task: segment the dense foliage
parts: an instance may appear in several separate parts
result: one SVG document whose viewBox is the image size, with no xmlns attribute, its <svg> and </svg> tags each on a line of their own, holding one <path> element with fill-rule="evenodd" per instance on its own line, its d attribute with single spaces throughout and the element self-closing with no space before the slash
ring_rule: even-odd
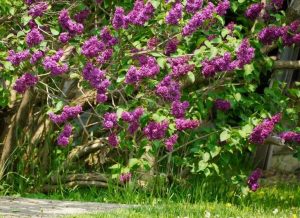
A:
<svg viewBox="0 0 300 218">
<path fill-rule="evenodd" d="M 16 0 L 13 7 L 8 0 L 0 7 L 13 30 L 0 40 L 1 73 L 0 106 L 7 109 L 9 105 L 17 106 L 21 98 L 27 94 L 35 96 L 30 102 L 31 108 L 26 115 L 27 124 L 15 136 L 18 143 L 18 156 L 12 161 L 21 160 L 17 167 L 31 181 L 39 175 L 42 181 L 63 165 L 69 153 L 75 152 L 79 145 L 86 145 L 99 139 L 104 147 L 85 157 L 85 161 L 76 166 L 77 172 L 94 171 L 105 173 L 123 184 L 131 180 L 142 186 L 146 186 L 152 176 L 183 184 L 194 176 L 203 177 L 215 176 L 243 187 L 247 185 L 245 171 L 252 167 L 251 154 L 259 144 L 264 144 L 271 135 L 279 135 L 284 141 L 300 142 L 300 136 L 295 130 L 298 120 L 296 101 L 300 96 L 297 86 L 286 94 L 284 82 L 273 80 L 269 87 L 270 75 L 274 74 L 274 60 L 267 55 L 272 48 L 280 52 L 283 48 L 300 42 L 300 22 L 287 23 L 282 1 L 272 0 L 263 5 L 257 1 L 232 0 L 212 1 L 192 0 L 176 1 L 144 0 L 108 1 L 35 1 L 27 0 L 23 3 Z M 257 179 L 248 180 L 249 188 L 255 191 L 258 187 Z M 288 128 L 293 132 L 279 133 Z"/>
</svg>

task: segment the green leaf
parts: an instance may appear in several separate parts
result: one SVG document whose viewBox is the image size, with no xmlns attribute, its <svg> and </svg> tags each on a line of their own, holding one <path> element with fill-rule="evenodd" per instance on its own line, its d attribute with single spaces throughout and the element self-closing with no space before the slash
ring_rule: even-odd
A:
<svg viewBox="0 0 300 218">
<path fill-rule="evenodd" d="M 225 141 L 230 138 L 230 135 L 226 129 L 225 131 L 223 131 L 220 135 L 220 140 L 221 142 Z"/>
<path fill-rule="evenodd" d="M 207 152 L 203 154 L 203 161 L 208 162 L 210 158 L 210 154 Z"/>
<path fill-rule="evenodd" d="M 218 156 L 221 151 L 221 147 L 217 146 L 214 146 L 214 147 L 210 149 L 210 154 L 213 159 L 215 156 L 216 158 L 217 154 Z"/>
<path fill-rule="evenodd" d="M 242 97 L 240 93 L 236 93 L 234 96 L 234 98 L 237 100 L 235 101 L 240 101 Z"/>
<path fill-rule="evenodd" d="M 140 161 L 139 160 L 135 158 L 132 158 L 129 160 L 128 167 L 131 168 L 136 165 L 139 165 L 140 163 Z"/>
<path fill-rule="evenodd" d="M 164 69 L 166 64 L 166 58 L 160 57 L 157 59 L 157 62 L 161 69 Z"/>
<path fill-rule="evenodd" d="M 59 31 L 51 27 L 50 30 L 50 31 L 54 36 L 59 35 Z"/>
<path fill-rule="evenodd" d="M 198 171 L 202 171 L 206 169 L 208 165 L 208 163 L 202 160 L 198 162 Z"/>
<path fill-rule="evenodd" d="M 187 76 L 189 81 L 192 83 L 196 82 L 195 81 L 195 77 L 194 73 L 190 72 L 188 72 Z"/>
</svg>

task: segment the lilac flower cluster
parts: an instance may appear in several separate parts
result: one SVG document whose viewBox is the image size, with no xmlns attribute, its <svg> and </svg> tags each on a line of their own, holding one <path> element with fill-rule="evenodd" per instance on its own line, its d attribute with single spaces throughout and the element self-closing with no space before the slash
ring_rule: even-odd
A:
<svg viewBox="0 0 300 218">
<path fill-rule="evenodd" d="M 218 15 L 223 16 L 227 13 L 227 11 L 230 7 L 230 1 L 228 0 L 222 0 L 224 1 L 220 1 L 216 7 L 215 10 Z"/>
<path fill-rule="evenodd" d="M 30 62 L 32 64 L 34 64 L 38 61 L 43 57 L 44 57 L 45 53 L 43 51 L 39 50 L 35 52 L 31 55 Z"/>
<path fill-rule="evenodd" d="M 202 8 L 203 2 L 203 0 L 187 0 L 186 9 L 187 12 L 190 13 L 194 14 L 195 13 L 201 8 Z"/>
<path fill-rule="evenodd" d="M 113 54 L 113 50 L 111 49 L 106 49 L 97 57 L 97 61 L 101 64 L 106 64 L 111 58 Z"/>
<path fill-rule="evenodd" d="M 29 28 L 32 29 L 34 28 L 38 28 L 38 26 L 34 19 L 31 19 L 28 23 Z"/>
<path fill-rule="evenodd" d="M 117 147 L 119 145 L 119 141 L 117 135 L 115 133 L 111 133 L 108 138 L 108 140 L 109 144 L 113 147 Z"/>
<path fill-rule="evenodd" d="M 177 119 L 176 118 L 175 125 L 176 123 L 176 128 L 178 131 L 182 131 L 188 129 L 192 129 L 197 128 L 200 124 L 201 123 L 197 120 L 193 120 L 181 118 Z"/>
<path fill-rule="evenodd" d="M 221 99 L 216 99 L 214 102 L 214 104 L 217 110 L 224 111 L 228 111 L 231 107 L 231 103 L 229 101 Z"/>
<path fill-rule="evenodd" d="M 300 22 L 297 20 L 292 23 L 288 26 L 281 27 L 271 26 L 264 28 L 258 35 L 260 42 L 266 45 L 272 44 L 273 42 L 277 40 L 281 37 L 283 41 L 283 45 L 290 46 L 295 43 L 299 43 L 300 41 L 300 34 L 298 30 L 299 30 Z"/>
<path fill-rule="evenodd" d="M 183 57 L 172 58 L 168 58 L 168 62 L 171 66 L 172 71 L 171 76 L 175 78 L 177 78 L 185 75 L 189 72 L 194 70 L 195 65 L 191 64 L 190 64 L 187 62 L 191 59 L 190 58 L 189 56 L 181 56 Z"/>
<path fill-rule="evenodd" d="M 45 13 L 46 10 L 47 12 L 48 7 L 48 3 L 46 2 L 42 2 L 35 4 L 30 7 L 28 14 L 34 18 L 41 16 Z"/>
<path fill-rule="evenodd" d="M 30 47 L 40 44 L 44 39 L 44 37 L 37 28 L 34 28 L 32 29 L 27 33 L 26 40 L 27 45 Z"/>
<path fill-rule="evenodd" d="M 252 47 L 251 46 L 248 39 L 243 39 L 243 40 L 238 49 L 236 53 L 237 57 L 237 65 L 239 68 L 243 68 L 244 65 L 251 63 L 251 62 L 255 55 L 255 49 Z"/>
<path fill-rule="evenodd" d="M 66 122 L 68 119 L 72 119 L 76 117 L 78 117 L 76 116 L 82 112 L 82 106 L 80 105 L 76 105 L 78 106 L 72 106 L 74 107 L 68 106 L 64 106 L 63 110 L 61 114 L 57 115 L 53 113 L 49 113 L 49 117 L 54 123 L 59 124 Z"/>
<path fill-rule="evenodd" d="M 236 24 L 232 21 L 225 27 L 230 31 L 229 35 L 232 35 L 233 32 Z"/>
<path fill-rule="evenodd" d="M 270 135 L 274 128 L 275 124 L 279 122 L 281 119 L 281 115 L 280 113 L 275 115 L 269 119 L 266 119 L 260 124 L 254 128 L 249 138 L 249 140 L 251 143 L 258 144 L 263 144 L 266 138 Z"/>
<path fill-rule="evenodd" d="M 72 125 L 70 124 L 66 124 L 64 127 L 63 131 L 62 131 L 58 137 L 57 141 L 58 145 L 62 146 L 63 147 L 67 146 L 69 143 L 69 139 L 72 133 Z"/>
<path fill-rule="evenodd" d="M 128 71 L 126 75 L 125 82 L 129 84 L 134 84 L 145 78 L 147 78 L 152 77 L 156 75 L 160 72 L 160 68 L 155 58 L 153 57 L 148 56 L 144 56 L 143 55 L 144 59 L 141 59 L 142 65 L 138 70 L 135 66 L 131 66 Z"/>
<path fill-rule="evenodd" d="M 31 4 L 41 1 L 39 0 L 24 0 L 24 1 L 27 5 L 31 5 Z"/>
<path fill-rule="evenodd" d="M 67 43 L 72 37 L 68 32 L 64 32 L 60 34 L 59 37 L 59 41 L 62 43 Z"/>
<path fill-rule="evenodd" d="M 150 50 L 152 50 L 156 48 L 159 42 L 159 39 L 155 37 L 153 37 L 149 39 L 147 43 L 147 48 Z"/>
<path fill-rule="evenodd" d="M 156 94 L 162 97 L 167 101 L 171 101 L 172 102 L 180 99 L 181 98 L 180 85 L 177 81 L 173 80 L 171 76 L 169 75 L 167 75 L 156 87 Z"/>
<path fill-rule="evenodd" d="M 250 176 L 248 177 L 247 184 L 250 189 L 254 192 L 260 187 L 258 181 L 259 179 L 262 175 L 262 171 L 260 169 L 256 169 L 256 170 L 252 172 Z"/>
<path fill-rule="evenodd" d="M 89 58 L 97 57 L 101 51 L 102 52 L 105 48 L 105 44 L 103 42 L 99 41 L 97 37 L 96 36 L 92 36 L 91 38 L 84 42 L 83 46 L 82 47 L 82 54 Z"/>
<path fill-rule="evenodd" d="M 146 136 L 149 140 L 158 140 L 164 138 L 169 125 L 168 121 L 165 120 L 161 122 L 156 122 L 152 121 L 145 127 L 143 131 Z"/>
<path fill-rule="evenodd" d="M 183 7 L 181 3 L 182 2 L 176 1 L 178 2 L 175 2 L 171 9 L 168 13 L 165 19 L 167 24 L 174 25 L 178 25 L 179 22 L 182 17 L 182 13 Z"/>
<path fill-rule="evenodd" d="M 83 10 L 79 12 L 74 15 L 74 20 L 78 23 L 82 23 L 87 19 L 90 14 L 90 10 L 86 9 Z"/>
<path fill-rule="evenodd" d="M 13 50 L 9 50 L 8 54 L 7 61 L 11 62 L 13 65 L 17 66 L 22 62 L 26 60 L 30 57 L 30 53 L 29 50 L 25 50 L 17 53 Z"/>
<path fill-rule="evenodd" d="M 166 140 L 165 143 L 166 150 L 169 152 L 172 152 L 174 147 L 174 143 L 175 145 L 178 139 L 178 134 L 175 134 L 173 135 Z"/>
<path fill-rule="evenodd" d="M 126 184 L 127 183 L 131 180 L 132 175 L 129 171 L 128 173 L 122 173 L 119 178 L 119 179 L 122 184 Z"/>
<path fill-rule="evenodd" d="M 29 73 L 26 73 L 21 76 L 21 77 L 17 79 L 13 87 L 14 90 L 19 93 L 23 93 L 29 88 L 35 85 L 38 81 L 38 77 L 33 75 Z"/>
<path fill-rule="evenodd" d="M 107 101 L 108 97 L 107 96 L 107 89 L 110 85 L 111 84 L 109 80 L 105 78 L 105 72 L 97 68 L 90 62 L 88 62 L 84 68 L 83 71 L 83 78 L 88 81 L 91 85 L 91 86 L 97 90 L 97 98 L 96 96 L 97 102 L 98 102 L 102 103 Z"/>
<path fill-rule="evenodd" d="M 247 9 L 245 13 L 245 16 L 251 20 L 255 21 L 254 20 L 260 15 L 260 13 L 264 7 L 264 4 L 262 3 L 253 3 L 255 4 L 251 4 Z"/>
<path fill-rule="evenodd" d="M 283 6 L 284 0 L 272 0 L 271 3 L 272 6 L 276 8 L 274 9 L 278 9 L 277 10 L 282 8 Z"/>
<path fill-rule="evenodd" d="M 134 111 L 130 112 L 123 112 L 121 116 L 122 120 L 129 123 L 129 127 L 128 129 L 129 133 L 133 135 L 137 130 L 139 127 L 139 120 L 141 116 L 142 116 L 144 112 L 143 108 L 136 108 Z"/>
<path fill-rule="evenodd" d="M 53 76 L 56 76 L 67 72 L 69 68 L 67 64 L 59 64 L 59 61 L 63 55 L 63 53 L 64 53 L 62 49 L 59 49 L 53 56 L 49 56 L 45 57 L 45 58 L 43 62 L 44 69 L 47 71 L 50 71 Z"/>
<path fill-rule="evenodd" d="M 117 127 L 117 115 L 116 113 L 112 113 L 106 112 L 108 113 L 105 113 L 103 118 L 103 122 L 102 124 L 105 129 L 111 129 Z"/>
<path fill-rule="evenodd" d="M 136 0 L 133 8 L 126 16 L 124 9 L 121 7 L 116 7 L 116 9 L 112 22 L 113 27 L 117 30 L 123 28 L 127 28 L 130 23 L 135 25 L 139 25 L 143 26 L 148 20 L 150 20 L 154 13 L 155 8 L 153 6 L 149 1 L 145 4 L 143 0 Z"/>
<path fill-rule="evenodd" d="M 178 44 L 179 44 L 179 40 L 177 38 L 173 38 L 173 39 L 168 40 L 166 44 L 165 51 L 165 55 L 170 56 L 171 54 L 176 52 Z"/>
<path fill-rule="evenodd" d="M 187 101 L 182 102 L 178 101 L 174 101 L 173 103 L 172 101 L 171 111 L 172 115 L 176 118 L 181 118 L 185 117 L 185 113 L 186 111 L 189 107 L 189 102 Z"/>
<path fill-rule="evenodd" d="M 293 142 L 300 143 L 300 134 L 295 132 L 289 131 L 285 132 L 284 132 L 280 134 L 279 135 L 280 138 L 287 142 Z"/>
<path fill-rule="evenodd" d="M 103 41 L 106 46 L 106 47 L 110 47 L 116 45 L 118 43 L 118 39 L 117 38 L 112 36 L 110 31 L 108 27 L 107 26 L 103 27 L 103 28 L 100 33 L 100 37 L 102 41 Z"/>
</svg>

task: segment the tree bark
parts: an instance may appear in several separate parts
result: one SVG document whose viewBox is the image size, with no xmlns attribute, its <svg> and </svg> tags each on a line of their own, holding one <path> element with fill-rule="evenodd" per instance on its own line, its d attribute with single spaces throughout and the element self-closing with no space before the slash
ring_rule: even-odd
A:
<svg viewBox="0 0 300 218">
<path fill-rule="evenodd" d="M 290 61 L 278 60 L 274 62 L 273 70 L 274 69 L 278 70 L 285 69 L 300 69 L 300 61 L 296 60 L 297 61 Z"/>
</svg>

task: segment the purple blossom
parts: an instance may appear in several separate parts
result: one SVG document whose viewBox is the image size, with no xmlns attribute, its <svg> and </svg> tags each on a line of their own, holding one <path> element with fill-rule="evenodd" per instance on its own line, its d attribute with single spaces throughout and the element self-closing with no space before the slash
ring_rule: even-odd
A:
<svg viewBox="0 0 300 218">
<path fill-rule="evenodd" d="M 78 23 L 83 23 L 87 18 L 90 14 L 90 10 L 86 9 L 83 10 L 74 15 L 74 20 Z"/>
<path fill-rule="evenodd" d="M 17 66 L 22 62 L 29 58 L 30 57 L 30 53 L 29 50 L 25 50 L 17 53 L 13 50 L 9 50 L 7 60 L 13 64 L 13 65 Z"/>
<path fill-rule="evenodd" d="M 225 0 L 223 1 L 218 3 L 218 4 L 215 9 L 216 13 L 221 16 L 224 16 L 227 12 L 227 11 L 230 7 L 230 2 L 229 0 Z"/>
<path fill-rule="evenodd" d="M 178 137 L 178 136 L 179 135 L 175 134 L 173 135 L 166 140 L 165 143 L 166 150 L 169 152 L 172 152 L 174 147 L 174 144 L 176 144 Z"/>
<path fill-rule="evenodd" d="M 39 50 L 35 52 L 31 55 L 30 62 L 32 64 L 34 64 L 38 61 L 43 57 L 44 57 L 45 53 L 43 51 Z"/>
<path fill-rule="evenodd" d="M 202 10 L 196 13 L 189 21 L 184 27 L 182 31 L 182 35 L 185 36 L 192 35 L 197 29 L 201 27 L 204 22 L 205 21 L 212 18 L 214 13 L 215 7 L 213 3 L 209 2 L 207 6 Z"/>
<path fill-rule="evenodd" d="M 157 46 L 159 42 L 159 39 L 155 37 L 153 37 L 149 39 L 147 43 L 147 48 L 151 50 L 155 49 Z"/>
<path fill-rule="evenodd" d="M 271 3 L 277 10 L 282 8 L 283 6 L 284 0 L 272 0 Z"/>
<path fill-rule="evenodd" d="M 293 142 L 300 143 L 300 134 L 295 132 L 289 131 L 285 132 L 283 132 L 279 134 L 279 137 L 285 141 L 286 142 Z"/>
<path fill-rule="evenodd" d="M 119 145 L 119 141 L 117 135 L 114 133 L 113 133 L 109 135 L 108 140 L 109 144 L 113 147 L 117 147 Z"/>
<path fill-rule="evenodd" d="M 46 10 L 47 12 L 48 7 L 48 3 L 46 2 L 42 2 L 35 4 L 30 7 L 28 14 L 34 18 L 38 17 L 43 15 Z"/>
<path fill-rule="evenodd" d="M 69 143 L 69 139 L 72 133 L 72 125 L 70 124 L 66 124 L 64 127 L 63 131 L 62 131 L 58 137 L 57 141 L 58 145 L 62 146 L 63 147 L 67 146 Z"/>
<path fill-rule="evenodd" d="M 233 32 L 236 24 L 232 21 L 225 27 L 231 32 L 229 34 L 231 35 Z"/>
<path fill-rule="evenodd" d="M 156 94 L 162 97 L 167 101 L 171 101 L 172 102 L 180 99 L 181 95 L 180 88 L 180 84 L 176 81 L 172 79 L 170 75 L 167 75 L 156 87 Z"/>
<path fill-rule="evenodd" d="M 183 118 L 185 115 L 185 113 L 189 106 L 189 102 L 187 101 L 182 102 L 178 101 L 174 101 L 172 104 L 172 108 L 171 109 L 172 115 L 176 118 Z"/>
<path fill-rule="evenodd" d="M 38 28 L 38 26 L 34 19 L 31 19 L 28 23 L 28 24 L 30 28 L 30 29 L 37 28 Z"/>
<path fill-rule="evenodd" d="M 108 27 L 106 25 L 101 31 L 100 36 L 102 41 L 103 41 L 105 45 L 110 47 L 116 45 L 118 43 L 118 39 L 112 36 L 110 31 Z"/>
<path fill-rule="evenodd" d="M 105 113 L 103 118 L 104 118 L 103 122 L 102 124 L 105 129 L 111 129 L 116 127 L 117 125 L 117 114 L 115 113 L 107 113 L 109 112 Z"/>
<path fill-rule="evenodd" d="M 170 39 L 167 43 L 165 49 L 165 55 L 170 56 L 171 54 L 176 52 L 178 44 L 179 44 L 179 40 L 176 38 L 172 38 L 174 39 Z"/>
<path fill-rule="evenodd" d="M 229 101 L 221 99 L 216 99 L 214 103 L 214 104 L 216 108 L 217 109 L 221 111 L 228 111 L 231 107 L 231 105 Z"/>
<path fill-rule="evenodd" d="M 266 138 L 270 135 L 274 128 L 275 124 L 279 122 L 281 119 L 281 115 L 280 113 L 275 115 L 269 119 L 266 119 L 260 124 L 254 128 L 249 138 L 249 141 L 254 144 L 263 144 Z"/>
<path fill-rule="evenodd" d="M 51 75 L 56 76 L 67 72 L 68 70 L 69 69 L 67 64 L 59 64 L 59 61 L 60 59 L 63 55 L 63 51 L 64 50 L 60 49 L 53 56 L 49 56 L 45 57 L 44 61 L 43 62 L 44 69 L 51 72 Z"/>
<path fill-rule="evenodd" d="M 57 124 L 60 124 L 65 122 L 69 119 L 73 119 L 79 115 L 82 111 L 82 106 L 80 105 L 76 105 L 78 106 L 72 106 L 74 107 L 68 106 L 64 106 L 63 110 L 61 114 L 57 115 L 53 113 L 49 113 L 49 116 L 50 120 Z"/>
<path fill-rule="evenodd" d="M 179 2 L 176 2 L 168 13 L 165 19 L 166 19 L 166 23 L 172 25 L 178 25 L 179 21 L 182 17 L 182 13 L 183 7 L 181 3 L 181 2 L 177 1 Z"/>
<path fill-rule="evenodd" d="M 37 28 L 32 28 L 34 29 L 30 29 L 32 30 L 28 32 L 26 38 L 26 42 L 29 47 L 33 47 L 32 46 L 40 44 L 44 39 L 44 37 Z"/>
<path fill-rule="evenodd" d="M 108 62 L 112 56 L 113 54 L 113 50 L 111 49 L 107 49 L 105 50 L 97 57 L 97 61 L 101 64 L 104 64 Z"/>
<path fill-rule="evenodd" d="M 59 41 L 62 43 L 66 43 L 72 38 L 70 34 L 68 33 L 70 32 L 64 32 L 60 34 L 59 37 Z"/>
<path fill-rule="evenodd" d="M 70 19 L 69 12 L 65 9 L 64 9 L 60 12 L 59 17 L 59 22 L 64 29 L 68 31 L 71 35 L 82 34 L 83 32 L 84 27 L 83 26 L 81 23 L 78 23 Z"/>
<path fill-rule="evenodd" d="M 126 76 L 125 81 L 127 84 L 134 84 L 138 82 L 140 78 L 139 77 L 138 70 L 135 66 L 131 66 L 127 72 Z"/>
<path fill-rule="evenodd" d="M 259 184 L 258 181 L 259 179 L 262 175 L 262 171 L 260 169 L 256 169 L 256 170 L 252 172 L 250 176 L 248 177 L 247 184 L 250 189 L 254 192 L 259 188 Z"/>
<path fill-rule="evenodd" d="M 87 58 L 91 58 L 96 57 L 100 54 L 99 53 L 105 49 L 105 44 L 102 42 L 98 40 L 96 36 L 92 36 L 91 38 L 84 42 L 83 46 L 82 47 L 82 54 L 86 56 Z"/>
<path fill-rule="evenodd" d="M 209 36 L 208 34 L 207 40 L 210 41 L 211 41 L 217 37 L 217 35 L 215 34 L 210 34 Z"/>
<path fill-rule="evenodd" d="M 168 63 L 171 65 L 172 73 L 171 72 L 172 77 L 177 78 L 185 75 L 189 72 L 194 70 L 195 65 L 191 64 L 188 63 L 188 62 L 190 59 L 190 57 L 186 56 L 181 56 L 183 57 L 172 58 L 168 58 Z"/>
<path fill-rule="evenodd" d="M 131 180 L 132 175 L 129 171 L 128 173 L 122 173 L 119 178 L 119 179 L 122 184 L 126 184 L 127 183 Z"/>
<path fill-rule="evenodd" d="M 283 30 L 281 27 L 271 26 L 270 26 L 265 28 L 259 32 L 258 37 L 259 41 L 265 45 L 269 45 L 273 43 L 275 41 L 279 39 L 283 34 Z"/>
<path fill-rule="evenodd" d="M 145 5 L 143 0 L 136 0 L 134 6 L 134 8 L 128 14 L 125 18 L 125 23 L 131 23 L 135 25 L 139 25 L 143 26 L 147 21 L 151 19 L 151 18 L 154 14 L 155 9 L 151 3 L 149 2 L 148 1 Z"/>
<path fill-rule="evenodd" d="M 130 124 L 128 129 L 129 133 L 133 135 L 139 127 L 139 120 L 142 115 L 143 115 L 144 111 L 144 109 L 142 108 L 136 108 L 134 111 L 130 112 L 125 112 L 127 111 L 122 112 L 121 116 L 122 120 L 129 123 Z"/>
<path fill-rule="evenodd" d="M 35 85 L 38 81 L 38 77 L 33 75 L 29 73 L 26 73 L 21 76 L 21 77 L 17 79 L 13 87 L 14 90 L 19 93 L 25 93 L 26 90 L 31 87 Z"/>
<path fill-rule="evenodd" d="M 188 129 L 192 129 L 197 128 L 200 124 L 201 123 L 197 120 L 193 120 L 181 118 L 177 119 L 176 118 L 175 125 L 176 123 L 176 128 L 178 131 L 182 131 Z"/>
<path fill-rule="evenodd" d="M 251 4 L 247 9 L 245 13 L 245 16 L 251 20 L 253 20 L 253 21 L 257 18 L 264 7 L 264 4 L 262 3 L 253 3 L 255 4 Z"/>
<path fill-rule="evenodd" d="M 238 49 L 236 53 L 237 54 L 238 66 L 238 67 L 242 68 L 245 65 L 251 63 L 251 62 L 255 55 L 255 49 L 252 47 L 251 46 L 248 39 L 243 39 L 243 40 Z"/>
<path fill-rule="evenodd" d="M 203 0 L 187 0 L 186 9 L 187 12 L 190 13 L 194 14 L 195 13 L 201 8 L 202 8 L 203 2 Z"/>
<path fill-rule="evenodd" d="M 124 9 L 121 7 L 116 7 L 116 8 L 112 22 L 112 25 L 115 30 L 122 29 L 120 28 L 125 28 L 126 26 L 126 21 Z"/>
<path fill-rule="evenodd" d="M 143 131 L 146 136 L 148 139 L 149 140 L 158 140 L 164 138 L 169 125 L 168 121 L 165 120 L 161 122 L 151 122 L 145 127 Z"/>
</svg>

